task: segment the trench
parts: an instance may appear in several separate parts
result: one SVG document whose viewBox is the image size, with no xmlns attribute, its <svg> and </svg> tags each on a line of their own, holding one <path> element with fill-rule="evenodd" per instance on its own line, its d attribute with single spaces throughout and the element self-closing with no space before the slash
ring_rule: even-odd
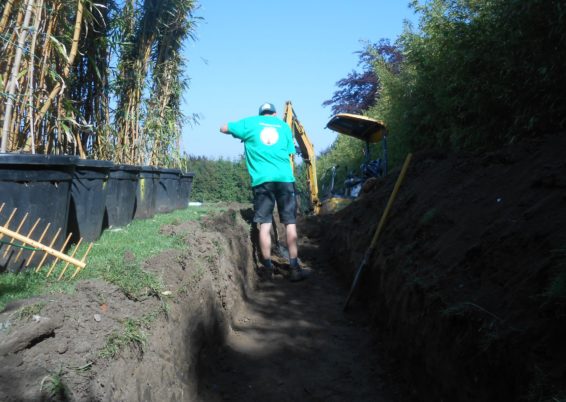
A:
<svg viewBox="0 0 566 402">
<path fill-rule="evenodd" d="M 256 232 L 250 221 L 250 210 L 235 209 L 201 222 L 177 222 L 160 228 L 161 234 L 178 236 L 184 240 L 182 249 L 166 250 L 144 262 L 143 270 L 156 276 L 171 293 L 167 315 L 162 313 L 160 297 L 152 296 L 137 300 L 130 299 L 118 288 L 103 281 L 89 280 L 79 283 L 75 294 L 47 300 L 41 313 L 46 319 L 44 327 L 40 328 L 32 322 L 21 323 L 9 336 L 9 344 L 0 342 L 0 354 L 7 364 L 0 371 L 1 383 L 14 385 L 8 388 L 0 386 L 0 400 L 131 400 L 156 401 L 279 400 L 394 400 L 387 397 L 384 375 L 376 349 L 377 343 L 361 308 L 345 314 L 341 310 L 346 291 L 314 239 L 301 238 L 301 260 L 314 271 L 307 281 L 292 283 L 279 273 L 272 282 L 262 282 L 255 272 L 257 264 Z M 157 312 L 155 319 L 140 326 L 145 338 L 142 344 L 127 344 L 113 357 L 101 357 L 99 353 L 113 334 L 123 335 L 128 319 L 140 320 Z M 49 398 L 41 384 L 56 375 L 65 386 L 65 392 Z M 285 268 L 286 259 L 275 259 L 280 268 Z M 35 339 L 28 349 L 22 340 Z M 101 296 L 108 310 L 101 310 Z M 126 253 L 123 257 L 125 264 L 131 256 Z"/>
<path fill-rule="evenodd" d="M 227 327 L 216 326 L 220 332 L 203 344 L 198 356 L 196 400 L 203 401 L 304 401 L 390 401 L 399 399 L 380 358 L 378 338 L 370 325 L 363 304 L 347 312 L 342 311 L 347 289 L 319 247 L 316 239 L 301 238 L 301 261 L 313 271 L 309 279 L 299 282 L 291 282 L 285 277 L 286 260 L 274 257 L 275 264 L 282 269 L 272 281 L 258 280 L 251 295 L 240 294 L 242 301 Z"/>
</svg>

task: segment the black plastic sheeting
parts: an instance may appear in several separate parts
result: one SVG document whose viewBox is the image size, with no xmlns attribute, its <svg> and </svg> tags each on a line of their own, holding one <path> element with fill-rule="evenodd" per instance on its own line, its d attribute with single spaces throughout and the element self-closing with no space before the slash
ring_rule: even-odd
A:
<svg viewBox="0 0 566 402">
<path fill-rule="evenodd" d="M 160 175 L 156 195 L 156 212 L 162 213 L 174 211 L 177 207 L 181 173 L 180 169 L 159 168 Z"/>
<path fill-rule="evenodd" d="M 158 168 L 151 166 L 143 166 L 140 171 L 136 194 L 136 207 L 134 217 L 134 219 L 144 219 L 154 217 L 156 210 L 156 205 L 157 187 L 159 184 L 159 179 L 160 173 Z"/>
<path fill-rule="evenodd" d="M 0 154 L 0 205 L 5 204 L 3 209 L 0 213 L 0 224 L 4 226 L 13 210 L 18 208 L 7 228 L 38 241 L 42 238 L 42 243 L 49 245 L 57 249 L 61 248 L 66 237 L 72 179 L 75 169 L 75 162 L 78 158 L 70 156 L 15 154 Z M 15 272 L 23 270 L 28 266 L 34 266 L 39 264 L 44 254 L 6 244 L 12 240 L 3 236 L 0 240 L 0 272 L 10 271 Z M 39 218 L 40 220 L 32 233 L 32 228 Z M 43 263 L 48 265 L 50 257 Z M 27 212 L 27 217 L 24 221 Z"/>
<path fill-rule="evenodd" d="M 74 156 L 16 154 L 0 154 L 0 204 L 5 204 L 0 214 L 0 225 L 5 225 L 12 211 L 17 208 L 8 228 L 12 230 L 60 250 L 68 234 L 72 233 L 70 244 L 76 243 L 81 237 L 85 243 L 98 240 L 104 228 L 126 226 L 134 219 L 152 218 L 155 214 L 188 208 L 195 173 L 183 173 L 176 169 L 118 164 L 108 161 L 80 159 Z M 22 248 L 21 243 L 0 235 L 0 272 L 17 272 L 39 264 L 45 254 Z M 38 219 L 40 220 L 35 229 L 31 230 Z M 43 264 L 49 264 L 50 257 Z"/>
<path fill-rule="evenodd" d="M 194 173 L 182 173 L 180 177 L 179 189 L 178 194 L 178 200 L 177 209 L 183 209 L 187 208 L 189 203 L 193 180 L 195 175 Z"/>
<path fill-rule="evenodd" d="M 106 204 L 107 222 L 103 225 L 112 228 L 127 226 L 133 219 L 136 206 L 136 194 L 140 169 L 139 166 L 120 164 L 122 165 L 114 165 L 110 170 L 109 180 L 107 185 Z"/>
<path fill-rule="evenodd" d="M 81 237 L 84 241 L 91 242 L 96 240 L 101 236 L 105 212 L 105 205 L 108 186 L 109 173 L 114 164 L 110 161 L 90 160 L 77 160 L 71 188 L 71 199 L 69 213 L 69 217 L 68 232 L 73 234 L 71 238 L 71 242 L 77 242 Z"/>
</svg>

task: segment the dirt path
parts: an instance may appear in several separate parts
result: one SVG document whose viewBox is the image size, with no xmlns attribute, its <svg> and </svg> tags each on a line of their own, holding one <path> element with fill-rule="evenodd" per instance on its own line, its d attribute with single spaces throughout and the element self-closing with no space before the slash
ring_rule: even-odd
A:
<svg viewBox="0 0 566 402">
<path fill-rule="evenodd" d="M 199 398 L 203 401 L 347 401 L 384 401 L 395 400 L 385 388 L 375 343 L 363 313 L 358 310 L 344 314 L 341 309 L 346 295 L 346 290 L 333 275 L 316 246 L 303 240 L 301 247 L 301 256 L 304 264 L 313 268 L 313 274 L 308 280 L 293 284 L 278 274 L 273 282 L 260 283 L 252 299 L 246 302 L 237 314 L 224 345 L 217 348 L 208 348 L 203 351 L 200 365 Z"/>
</svg>

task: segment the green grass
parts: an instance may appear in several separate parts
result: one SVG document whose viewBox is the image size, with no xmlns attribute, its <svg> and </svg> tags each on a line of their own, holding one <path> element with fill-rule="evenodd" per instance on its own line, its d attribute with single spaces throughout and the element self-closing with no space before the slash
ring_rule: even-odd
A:
<svg viewBox="0 0 566 402">
<path fill-rule="evenodd" d="M 177 236 L 169 236 L 158 233 L 163 225 L 176 224 L 186 221 L 197 220 L 206 215 L 219 212 L 225 209 L 223 204 L 213 204 L 206 206 L 194 207 L 165 214 L 158 214 L 153 219 L 136 220 L 126 227 L 113 230 L 106 230 L 94 245 L 87 259 L 87 265 L 74 279 L 70 278 L 75 269 L 69 267 L 62 280 L 57 282 L 57 277 L 62 270 L 63 264 L 56 266 L 51 276 L 47 277 L 48 265 L 36 274 L 31 270 L 20 274 L 8 273 L 0 274 L 0 311 L 11 301 L 53 293 L 73 293 L 77 281 L 92 278 L 103 279 L 120 287 L 128 297 L 136 300 L 159 292 L 162 286 L 158 278 L 140 268 L 142 262 L 166 249 L 178 249 L 184 247 L 182 239 Z M 87 245 L 83 244 L 75 255 L 81 256 L 85 253 Z"/>
<path fill-rule="evenodd" d="M 68 400 L 69 392 L 68 388 L 64 383 L 62 378 L 63 376 L 63 368 L 56 372 L 49 375 L 43 378 L 40 388 L 42 392 L 45 391 L 51 399 L 58 400 Z"/>
<path fill-rule="evenodd" d="M 40 303 L 36 303 L 28 305 L 18 310 L 17 314 L 16 314 L 18 319 L 23 320 L 27 320 L 31 319 L 34 315 L 39 315 L 39 314 L 45 306 L 47 304 L 44 302 L 38 302 Z"/>
<path fill-rule="evenodd" d="M 145 315 L 138 319 L 125 319 L 122 331 L 114 332 L 107 338 L 106 343 L 99 353 L 99 356 L 103 358 L 115 358 L 125 347 L 129 347 L 138 354 L 138 357 L 142 358 L 147 342 L 147 337 L 142 328 L 149 328 L 150 324 L 162 313 L 167 315 L 167 307 L 162 306 L 160 309 Z"/>
</svg>

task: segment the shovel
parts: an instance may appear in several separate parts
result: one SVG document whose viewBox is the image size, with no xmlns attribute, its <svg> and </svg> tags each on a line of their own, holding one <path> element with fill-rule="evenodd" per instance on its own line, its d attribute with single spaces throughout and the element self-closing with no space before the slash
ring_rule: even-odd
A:
<svg viewBox="0 0 566 402">
<path fill-rule="evenodd" d="M 343 311 L 346 311 L 350 300 L 359 282 L 362 273 L 376 247 L 380 235 L 384 226 L 390 210 L 405 176 L 413 154 L 409 153 L 405 160 L 400 173 L 393 189 L 374 235 L 370 244 L 365 253 L 361 263 L 360 264 L 355 275 L 352 285 L 343 307 Z"/>
</svg>

